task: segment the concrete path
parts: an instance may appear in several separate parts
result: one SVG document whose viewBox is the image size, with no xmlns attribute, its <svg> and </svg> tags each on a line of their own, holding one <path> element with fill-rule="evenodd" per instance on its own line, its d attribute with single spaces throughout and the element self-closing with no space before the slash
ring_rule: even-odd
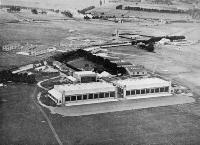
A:
<svg viewBox="0 0 200 145">
<path fill-rule="evenodd" d="M 85 105 L 76 106 L 54 107 L 55 108 L 51 107 L 48 109 L 50 109 L 52 114 L 59 114 L 65 116 L 78 116 L 95 114 L 112 112 L 128 110 L 133 110 L 138 109 L 155 107 L 182 104 L 195 102 L 195 100 L 191 97 L 181 95 L 183 96 L 178 95 L 180 96 L 168 96 L 156 98 L 152 98 L 135 100 L 124 100 L 116 102 L 111 102 L 95 104 Z"/>
<path fill-rule="evenodd" d="M 51 78 L 43 80 L 37 83 L 37 86 L 43 89 L 48 91 L 49 89 L 46 88 L 41 85 L 41 83 L 42 83 L 49 80 L 58 78 L 62 75 L 57 76 L 52 78 Z"/>
</svg>

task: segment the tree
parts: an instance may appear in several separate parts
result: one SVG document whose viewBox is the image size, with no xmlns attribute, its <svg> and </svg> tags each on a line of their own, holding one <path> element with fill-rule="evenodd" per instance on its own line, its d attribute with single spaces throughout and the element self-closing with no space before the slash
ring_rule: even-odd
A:
<svg viewBox="0 0 200 145">
<path fill-rule="evenodd" d="M 118 5 L 117 7 L 116 5 L 116 9 L 121 9 L 122 11 L 122 5 Z"/>
<path fill-rule="evenodd" d="M 37 9 L 33 9 L 30 11 L 34 14 L 38 14 L 38 13 Z"/>
<path fill-rule="evenodd" d="M 73 14 L 69 11 L 64 11 L 60 13 L 62 13 L 62 14 L 70 18 L 73 18 Z"/>
<path fill-rule="evenodd" d="M 18 12 L 22 9 L 20 7 L 12 6 L 6 11 L 11 12 Z"/>
</svg>

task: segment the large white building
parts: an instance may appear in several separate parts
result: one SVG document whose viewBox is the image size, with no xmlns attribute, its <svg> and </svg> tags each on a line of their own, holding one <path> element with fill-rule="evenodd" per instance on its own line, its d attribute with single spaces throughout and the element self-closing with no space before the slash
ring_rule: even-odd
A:
<svg viewBox="0 0 200 145">
<path fill-rule="evenodd" d="M 87 104 L 104 102 L 111 101 L 117 101 L 123 99 L 135 99 L 148 98 L 155 97 L 168 96 L 172 95 L 171 82 L 158 78 L 130 78 L 128 79 L 122 80 L 117 80 L 110 83 L 104 82 L 93 82 L 87 83 L 71 84 L 59 85 L 55 85 L 53 89 L 49 91 L 49 97 L 58 105 L 59 105 L 63 104 L 68 106 L 78 104 Z"/>
<path fill-rule="evenodd" d="M 55 102 L 59 105 L 64 104 L 66 105 L 72 103 L 70 104 L 80 103 L 89 104 L 92 100 L 95 104 L 96 103 L 104 101 L 112 101 L 117 97 L 116 94 L 116 87 L 109 83 L 103 82 L 91 82 L 93 83 L 89 83 L 71 84 L 59 85 L 55 85 L 53 89 L 49 91 L 49 97 Z"/>
<path fill-rule="evenodd" d="M 167 96 L 171 95 L 172 91 L 171 86 L 171 82 L 158 78 L 129 78 L 131 79 L 120 80 L 112 82 L 117 86 L 117 93 L 119 98 L 134 99 L 147 98 L 156 97 Z"/>
</svg>

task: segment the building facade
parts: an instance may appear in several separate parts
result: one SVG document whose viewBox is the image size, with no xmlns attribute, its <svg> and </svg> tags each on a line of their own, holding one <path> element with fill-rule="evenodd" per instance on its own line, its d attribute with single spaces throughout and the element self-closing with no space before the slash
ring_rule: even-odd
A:
<svg viewBox="0 0 200 145">
<path fill-rule="evenodd" d="M 49 91 L 49 97 L 58 105 L 64 104 L 65 105 L 69 104 L 82 103 L 89 103 L 92 101 L 96 103 L 101 102 L 103 101 L 101 100 L 109 101 L 114 100 L 116 97 L 116 87 L 115 87 L 111 84 L 103 82 L 92 82 L 94 83 L 77 84 L 59 85 L 55 85 L 53 89 Z"/>
<path fill-rule="evenodd" d="M 171 82 L 158 78 L 135 78 L 137 79 L 130 78 L 130 79 L 114 81 L 113 83 L 117 86 L 117 93 L 119 98 L 132 99 L 136 99 L 147 98 L 164 96 L 168 96 L 172 95 L 172 93 Z"/>
<path fill-rule="evenodd" d="M 116 101 L 124 99 L 135 99 L 148 98 L 157 97 L 168 96 L 172 95 L 172 93 L 171 82 L 158 78 L 144 78 L 140 79 L 130 78 L 131 79 L 120 80 L 114 81 L 110 83 L 104 82 L 97 82 L 85 83 L 73 84 L 57 85 L 56 84 L 52 90 L 49 90 L 49 96 L 57 105 L 61 105 L 62 104 L 67 105 L 84 104 L 99 103 L 103 101 L 105 102 L 112 101 Z"/>
<path fill-rule="evenodd" d="M 73 73 L 73 77 L 75 77 L 80 83 L 84 83 L 95 82 L 97 81 L 97 74 L 95 72 L 89 71 L 78 71 L 80 72 L 75 72 Z"/>
</svg>

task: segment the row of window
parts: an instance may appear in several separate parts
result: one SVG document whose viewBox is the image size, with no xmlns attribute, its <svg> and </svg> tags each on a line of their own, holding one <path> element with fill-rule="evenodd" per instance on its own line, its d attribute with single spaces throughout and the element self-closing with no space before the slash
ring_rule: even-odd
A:
<svg viewBox="0 0 200 145">
<path fill-rule="evenodd" d="M 127 90 L 126 92 L 126 96 L 133 95 L 145 94 L 152 93 L 168 92 L 169 92 L 169 87 L 163 87 L 161 88 L 153 88 L 143 89 L 139 90 L 141 89 L 135 90 Z"/>
<path fill-rule="evenodd" d="M 98 93 L 92 94 L 94 93 L 88 94 L 79 95 L 65 96 L 65 100 L 66 102 L 73 101 L 82 100 L 93 99 L 106 98 L 110 98 L 108 97 L 114 98 L 115 96 L 115 92 L 114 91 L 112 92 L 104 92 Z"/>
</svg>

